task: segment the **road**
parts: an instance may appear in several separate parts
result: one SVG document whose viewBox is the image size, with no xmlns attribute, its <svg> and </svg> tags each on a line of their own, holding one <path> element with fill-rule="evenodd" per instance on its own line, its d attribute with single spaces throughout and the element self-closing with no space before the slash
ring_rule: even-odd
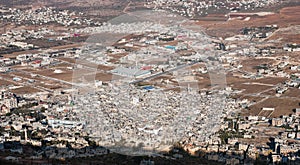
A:
<svg viewBox="0 0 300 165">
<path fill-rule="evenodd" d="M 130 0 L 129 2 L 123 10 L 122 12 L 126 14 L 128 14 L 128 12 L 127 11 L 132 2 Z"/>
<path fill-rule="evenodd" d="M 128 83 L 131 84 L 135 84 L 148 80 L 155 78 L 168 73 L 171 73 L 177 70 L 188 67 L 189 66 L 191 66 L 200 62 L 202 62 L 200 59 L 199 61 L 193 62 L 189 64 L 181 65 L 175 68 L 162 72 L 157 73 L 148 77 L 138 80 L 136 80 L 132 82 Z"/>
</svg>

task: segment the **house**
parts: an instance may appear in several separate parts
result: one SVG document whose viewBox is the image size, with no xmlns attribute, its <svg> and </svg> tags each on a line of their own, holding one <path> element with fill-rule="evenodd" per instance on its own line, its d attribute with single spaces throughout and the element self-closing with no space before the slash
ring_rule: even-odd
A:
<svg viewBox="0 0 300 165">
<path fill-rule="evenodd" d="M 298 66 L 291 66 L 290 69 L 294 71 L 296 71 L 298 68 Z"/>
<path fill-rule="evenodd" d="M 272 120 L 272 124 L 271 122 L 272 126 L 282 126 L 283 124 L 283 120 L 280 118 L 273 118 Z"/>
<path fill-rule="evenodd" d="M 245 139 L 251 139 L 252 137 L 252 135 L 250 135 L 244 134 L 243 137 Z"/>
<path fill-rule="evenodd" d="M 37 68 L 41 66 L 41 62 L 43 61 L 39 60 L 35 60 L 37 61 L 33 61 L 31 64 L 32 67 Z"/>
<path fill-rule="evenodd" d="M 246 151 L 248 147 L 248 145 L 246 144 L 239 143 L 238 145 L 238 149 L 241 150 Z"/>
<path fill-rule="evenodd" d="M 8 156 L 4 158 L 6 159 L 4 160 L 17 162 L 20 160 L 16 157 L 10 156 Z"/>
<path fill-rule="evenodd" d="M 238 130 L 245 130 L 251 127 L 252 126 L 248 123 L 239 123 L 238 126 Z"/>
<path fill-rule="evenodd" d="M 229 159 L 227 159 L 226 162 L 227 165 L 236 165 L 240 164 L 240 163 L 239 159 L 233 158 Z"/>
<path fill-rule="evenodd" d="M 10 109 L 4 104 L 3 103 L 0 107 L 0 114 L 5 114 L 10 113 Z"/>
<path fill-rule="evenodd" d="M 237 142 L 238 144 L 238 139 L 236 138 L 228 138 L 228 144 L 235 145 Z"/>
<path fill-rule="evenodd" d="M 21 81 L 22 79 L 18 77 L 14 77 L 13 80 L 14 81 Z"/>
<path fill-rule="evenodd" d="M 259 117 L 257 116 L 248 116 L 248 120 L 249 120 L 252 121 L 250 120 L 254 121 L 258 121 Z"/>
<path fill-rule="evenodd" d="M 281 94 L 282 94 L 286 91 L 287 91 L 288 88 L 287 87 L 283 87 L 283 88 L 280 87 L 276 89 L 276 93 Z"/>
<path fill-rule="evenodd" d="M 155 164 L 154 161 L 148 160 L 142 160 L 140 163 L 140 165 L 154 165 Z"/>
<path fill-rule="evenodd" d="M 290 144 L 292 145 L 281 145 L 280 148 L 280 154 L 285 154 L 298 152 L 299 148 L 299 145 L 295 144 Z"/>
<path fill-rule="evenodd" d="M 263 106 L 262 111 L 274 111 L 276 109 L 274 108 L 270 108 L 264 107 Z"/>
<path fill-rule="evenodd" d="M 281 162 L 281 156 L 277 154 L 273 154 L 272 157 L 272 162 L 274 163 L 279 162 L 277 163 Z"/>
<path fill-rule="evenodd" d="M 208 160 L 218 161 L 219 157 L 219 155 L 213 154 L 209 155 L 207 157 Z"/>
</svg>

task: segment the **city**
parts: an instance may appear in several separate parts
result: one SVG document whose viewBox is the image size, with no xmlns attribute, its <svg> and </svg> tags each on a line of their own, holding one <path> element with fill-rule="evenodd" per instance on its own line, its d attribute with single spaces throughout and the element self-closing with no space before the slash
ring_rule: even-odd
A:
<svg viewBox="0 0 300 165">
<path fill-rule="evenodd" d="M 86 7 L 87 11 L 81 1 L 60 3 L 59 0 L 32 5 L 30 2 L 8 3 L 0 1 L 0 116 L 0 162 L 6 164 L 185 164 L 299 164 L 300 134 L 298 129 L 300 120 L 300 50 L 299 1 L 262 1 L 258 0 L 240 1 L 144 1 L 116 2 L 113 6 L 108 2 L 94 2 L 93 8 Z M 101 8 L 108 7 L 103 12 L 97 13 Z"/>
</svg>

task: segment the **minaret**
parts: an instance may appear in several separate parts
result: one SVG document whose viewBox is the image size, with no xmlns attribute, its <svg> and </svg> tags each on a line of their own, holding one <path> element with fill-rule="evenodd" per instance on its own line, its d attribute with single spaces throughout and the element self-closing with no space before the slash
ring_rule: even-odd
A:
<svg viewBox="0 0 300 165">
<path fill-rule="evenodd" d="M 26 126 L 24 131 L 25 133 L 25 141 L 26 143 L 28 139 L 27 138 L 27 129 Z"/>
</svg>

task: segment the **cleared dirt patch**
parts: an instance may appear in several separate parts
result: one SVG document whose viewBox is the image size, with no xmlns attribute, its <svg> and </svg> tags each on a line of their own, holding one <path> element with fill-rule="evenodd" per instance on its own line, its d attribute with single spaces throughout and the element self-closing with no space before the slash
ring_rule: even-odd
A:
<svg viewBox="0 0 300 165">
<path fill-rule="evenodd" d="M 242 71 L 243 70 L 249 72 L 256 73 L 259 66 L 264 65 L 273 65 L 275 62 L 276 61 L 272 59 L 262 58 L 249 58 L 251 59 L 246 59 L 241 61 L 241 65 L 243 65 Z"/>
<path fill-rule="evenodd" d="M 300 100 L 300 89 L 296 88 L 291 88 L 287 90 L 282 96 L 293 97 L 298 97 Z"/>
<path fill-rule="evenodd" d="M 249 107 L 250 110 L 248 111 L 253 115 L 258 115 L 258 114 L 263 107 L 267 107 L 276 108 L 271 116 L 272 117 L 278 117 L 282 115 L 288 115 L 293 113 L 293 109 L 298 108 L 299 108 L 300 97 L 299 100 L 293 100 L 286 98 L 269 98 L 264 101 Z"/>
<path fill-rule="evenodd" d="M 112 73 L 97 73 L 95 77 L 96 80 L 105 81 L 110 81 L 122 78 L 121 76 L 110 74 Z"/>
<path fill-rule="evenodd" d="M 239 84 L 235 85 L 235 88 L 240 89 L 244 89 L 242 93 L 247 94 L 255 94 L 259 92 L 261 92 L 268 89 L 272 88 L 273 87 L 263 85 L 259 85 L 255 84 L 256 85 L 248 84 Z"/>
<path fill-rule="evenodd" d="M 52 69 L 44 69 L 46 70 L 43 70 L 39 71 L 33 73 L 38 74 L 45 76 L 55 78 L 57 79 L 71 82 L 72 80 L 73 75 L 73 71 L 69 70 L 62 70 L 62 73 L 54 73 L 54 70 Z"/>
<path fill-rule="evenodd" d="M 30 87 L 26 86 L 24 87 L 23 87 L 11 90 L 11 92 L 21 95 L 24 94 L 29 94 L 33 93 L 42 92 L 40 90 Z"/>
<path fill-rule="evenodd" d="M 263 78 L 255 80 L 253 80 L 253 82 L 267 84 L 271 84 L 275 85 L 279 83 L 284 83 L 287 79 L 288 78 L 280 77 L 266 77 L 268 78 Z"/>
<path fill-rule="evenodd" d="M 0 86 L 4 86 L 13 85 L 11 84 L 16 85 L 11 82 L 1 79 L 0 80 Z"/>
<path fill-rule="evenodd" d="M 107 71 L 114 69 L 112 68 L 114 67 L 103 65 L 98 65 L 94 63 L 88 62 L 90 61 L 77 60 L 72 58 L 64 57 L 59 57 L 61 58 L 57 58 L 60 60 L 68 63 L 75 64 L 81 64 L 81 65 L 93 68 L 96 68 L 96 66 L 98 70 Z"/>
</svg>

